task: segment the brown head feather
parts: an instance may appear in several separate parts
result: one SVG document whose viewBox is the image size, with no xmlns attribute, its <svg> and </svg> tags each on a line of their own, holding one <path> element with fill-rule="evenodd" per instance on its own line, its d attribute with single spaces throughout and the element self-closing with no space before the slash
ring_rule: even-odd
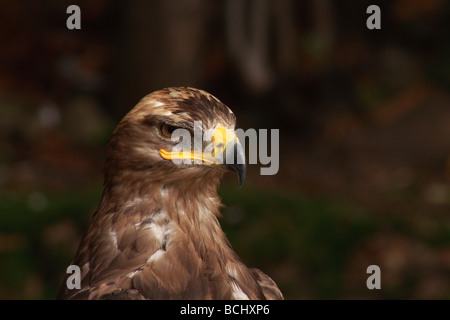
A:
<svg viewBox="0 0 450 320">
<path fill-rule="evenodd" d="M 224 171 L 221 167 L 194 165 L 178 165 L 161 157 L 158 150 L 169 147 L 172 142 L 162 139 L 158 132 L 158 125 L 165 123 L 192 130 L 194 121 L 202 121 L 203 131 L 218 125 L 231 129 L 235 127 L 235 117 L 229 108 L 208 92 L 192 88 L 166 88 L 145 96 L 123 119 L 114 131 L 106 150 L 104 190 L 100 204 L 93 217 L 86 235 L 81 242 L 73 262 L 81 268 L 81 289 L 68 289 L 64 280 L 58 297 L 64 299 L 250 299 L 283 298 L 273 280 L 258 271 L 248 269 L 232 249 L 222 230 L 218 221 L 220 202 L 217 192 L 217 187 Z"/>
</svg>

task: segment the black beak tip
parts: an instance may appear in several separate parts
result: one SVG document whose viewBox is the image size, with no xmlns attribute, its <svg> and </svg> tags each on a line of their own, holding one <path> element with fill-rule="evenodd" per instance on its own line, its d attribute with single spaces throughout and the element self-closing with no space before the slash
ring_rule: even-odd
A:
<svg viewBox="0 0 450 320">
<path fill-rule="evenodd" d="M 247 172 L 246 164 L 228 164 L 227 167 L 229 169 L 236 172 L 238 176 L 238 183 L 240 188 L 241 188 L 245 180 L 246 176 L 246 170 Z"/>
<path fill-rule="evenodd" d="M 234 171 L 238 174 L 238 179 L 239 187 L 242 187 L 246 176 L 247 170 L 247 165 L 246 165 L 244 149 L 239 142 L 238 142 L 231 146 L 225 149 L 228 151 L 224 154 L 225 158 L 224 162 L 227 168 Z"/>
<path fill-rule="evenodd" d="M 246 174 L 246 166 L 244 163 L 243 167 L 244 166 L 243 170 L 237 172 L 238 176 L 238 180 L 239 188 L 241 188 L 245 180 Z"/>
</svg>

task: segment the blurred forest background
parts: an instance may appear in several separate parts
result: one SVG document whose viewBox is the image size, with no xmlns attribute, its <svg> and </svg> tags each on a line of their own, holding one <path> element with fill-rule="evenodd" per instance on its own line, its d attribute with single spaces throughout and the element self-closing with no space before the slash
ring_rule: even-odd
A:
<svg viewBox="0 0 450 320">
<path fill-rule="evenodd" d="M 261 268 L 277 282 L 287 299 L 348 298 L 388 299 L 450 299 L 450 2 L 445 0 L 337 1 L 328 0 L 182 1 L 25 1 L 1 0 L 0 7 L 0 299 L 53 299 L 101 195 L 104 148 L 116 124 L 145 94 L 167 86 L 194 86 L 211 92 L 236 112 L 239 128 L 280 129 L 280 171 L 274 176 L 259 176 L 259 165 L 251 165 L 245 185 L 239 190 L 235 176 L 228 174 L 219 191 L 226 205 L 221 223 L 234 247 L 247 265 Z M 66 29 L 66 8 L 72 3 L 81 7 L 81 30 Z M 381 290 L 366 289 L 366 268 L 373 264 L 381 267 Z M 381 8 L 381 30 L 368 30 L 366 8 L 373 3 Z"/>
</svg>

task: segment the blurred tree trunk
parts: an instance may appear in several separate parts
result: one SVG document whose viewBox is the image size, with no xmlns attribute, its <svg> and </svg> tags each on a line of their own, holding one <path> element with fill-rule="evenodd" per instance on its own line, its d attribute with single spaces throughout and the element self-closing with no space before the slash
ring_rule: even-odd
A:
<svg viewBox="0 0 450 320">
<path fill-rule="evenodd" d="M 314 0 L 312 3 L 312 14 L 314 22 L 314 30 L 315 38 L 319 41 L 320 49 L 320 54 L 323 64 L 323 68 L 327 67 L 331 62 L 330 58 L 332 55 L 334 50 L 337 26 L 336 22 L 334 9 L 333 4 L 330 0 Z"/>
<path fill-rule="evenodd" d="M 208 9 L 206 0 L 148 1 L 132 0 L 123 3 L 118 16 L 123 14 L 124 20 L 119 23 L 117 44 L 118 48 L 118 55 L 115 64 L 117 69 L 112 72 L 115 79 L 113 104 L 116 113 L 122 114 L 128 110 L 146 94 L 158 89 L 169 86 L 199 86 L 203 74 L 202 55 L 204 50 Z"/>
<path fill-rule="evenodd" d="M 226 33 L 228 50 L 245 85 L 255 94 L 262 94 L 272 88 L 277 81 L 279 76 L 291 72 L 295 59 L 295 48 L 296 44 L 295 27 L 291 0 L 252 0 L 248 1 L 242 0 L 226 0 L 225 4 L 226 14 Z M 272 39 L 273 35 L 274 33 L 276 39 Z"/>
</svg>

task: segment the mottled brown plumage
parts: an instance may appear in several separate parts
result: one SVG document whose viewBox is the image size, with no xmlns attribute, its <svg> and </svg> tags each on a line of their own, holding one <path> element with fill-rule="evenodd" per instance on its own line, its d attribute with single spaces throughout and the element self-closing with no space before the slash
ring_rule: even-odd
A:
<svg viewBox="0 0 450 320">
<path fill-rule="evenodd" d="M 283 299 L 282 295 L 275 283 L 259 270 L 247 268 L 233 250 L 223 232 L 217 219 L 220 215 L 220 200 L 217 194 L 217 188 L 224 171 L 225 165 L 183 164 L 178 165 L 162 157 L 159 150 L 172 148 L 174 143 L 161 134 L 160 127 L 166 125 L 193 130 L 193 121 L 202 121 L 203 130 L 217 126 L 234 129 L 235 117 L 228 107 L 206 92 L 191 88 L 167 88 L 147 95 L 127 114 L 117 127 L 107 147 L 105 166 L 104 190 L 101 201 L 72 263 L 81 267 L 81 289 L 68 289 L 64 279 L 58 297 L 62 299 Z M 245 174 L 245 170 L 237 173 Z"/>
</svg>

